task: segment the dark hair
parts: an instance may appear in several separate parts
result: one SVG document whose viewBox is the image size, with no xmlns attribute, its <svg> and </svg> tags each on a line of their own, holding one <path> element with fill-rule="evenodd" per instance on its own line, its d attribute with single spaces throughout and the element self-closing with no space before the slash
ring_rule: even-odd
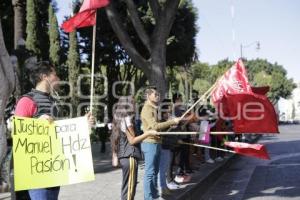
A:
<svg viewBox="0 0 300 200">
<path fill-rule="evenodd" d="M 170 99 L 164 99 L 161 103 L 161 108 L 162 110 L 166 110 L 170 107 L 172 103 Z"/>
<path fill-rule="evenodd" d="M 178 92 L 177 92 L 173 94 L 172 99 L 172 100 L 174 104 L 176 100 L 182 97 L 182 95 Z"/>
<path fill-rule="evenodd" d="M 200 111 L 198 113 L 200 117 L 208 116 L 209 115 L 206 108 L 202 108 L 198 110 Z"/>
<path fill-rule="evenodd" d="M 134 106 L 135 106 L 133 97 L 131 96 L 123 96 L 119 98 L 118 102 L 114 105 L 113 110 L 113 114 L 112 131 L 111 138 L 110 136 L 112 150 L 116 152 L 118 151 L 119 142 L 120 136 L 120 129 L 121 121 L 125 119 L 125 117 L 130 116 L 134 117 Z"/>
<path fill-rule="evenodd" d="M 36 63 L 35 67 L 31 68 L 30 71 L 30 75 L 29 73 L 31 83 L 35 86 L 42 80 L 42 75 L 48 75 L 55 70 L 54 66 L 52 66 L 49 62 L 45 61 L 41 61 L 41 62 Z"/>
</svg>

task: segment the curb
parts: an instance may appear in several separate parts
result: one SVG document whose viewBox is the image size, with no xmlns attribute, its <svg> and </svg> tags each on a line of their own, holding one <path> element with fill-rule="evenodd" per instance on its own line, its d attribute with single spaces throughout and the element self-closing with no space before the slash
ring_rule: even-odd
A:
<svg viewBox="0 0 300 200">
<path fill-rule="evenodd" d="M 183 200 L 199 200 L 207 191 L 217 180 L 220 176 L 222 176 L 224 172 L 238 156 L 238 154 L 231 154 L 228 159 L 225 160 L 217 166 L 216 166 L 209 171 L 210 170 L 207 170 L 203 169 L 203 173 L 204 172 L 210 171 L 204 176 L 200 174 L 202 170 L 198 173 L 194 175 L 196 176 L 192 178 L 193 183 L 191 186 L 177 194 L 177 193 L 174 195 L 178 196 L 172 199 Z M 260 139 L 261 135 L 258 135 L 249 142 L 252 143 L 256 142 Z"/>
<path fill-rule="evenodd" d="M 204 178 L 203 176 L 199 182 L 199 178 L 197 183 L 196 183 L 189 189 L 183 192 L 177 199 L 178 200 L 192 200 L 196 199 L 199 200 L 206 192 L 216 181 L 224 172 L 235 158 L 236 158 L 236 154 L 234 154 L 229 157 L 229 158 L 225 160 L 208 173 Z M 193 177 L 196 179 L 200 177 L 198 176 Z"/>
</svg>

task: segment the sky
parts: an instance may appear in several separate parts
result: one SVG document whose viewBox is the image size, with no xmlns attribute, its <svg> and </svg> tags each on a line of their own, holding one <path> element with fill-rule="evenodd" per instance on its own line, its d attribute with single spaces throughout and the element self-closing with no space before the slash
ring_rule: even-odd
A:
<svg viewBox="0 0 300 200">
<path fill-rule="evenodd" d="M 300 1 L 294 0 L 193 0 L 198 10 L 198 19 L 197 23 L 199 30 L 197 37 L 197 47 L 200 61 L 207 62 L 211 64 L 216 64 L 220 59 L 228 58 L 235 61 L 240 55 L 240 45 L 246 46 L 249 44 L 254 44 L 247 47 L 243 48 L 243 57 L 250 59 L 260 58 L 265 59 L 272 63 L 276 62 L 284 67 L 288 73 L 288 77 L 293 79 L 298 82 L 300 81 L 300 66 L 299 62 L 300 54 L 300 14 L 299 10 L 300 6 Z M 256 41 L 260 42 L 260 50 L 256 50 Z"/>
<path fill-rule="evenodd" d="M 288 78 L 293 78 L 295 82 L 300 82 L 300 64 L 297 63 L 300 58 L 300 11 L 299 13 L 300 4 L 300 0 L 193 0 L 194 4 L 198 11 L 198 21 L 197 19 L 198 32 L 196 40 L 196 45 L 199 56 L 199 60 L 210 64 L 214 64 L 223 59 L 236 60 L 240 55 L 240 45 L 247 46 L 242 49 L 244 58 L 251 59 L 259 58 L 266 59 L 272 63 L 276 62 L 284 67 L 288 73 Z M 71 12 L 70 5 L 71 0 L 57 0 L 59 10 L 58 15 L 59 23 L 61 23 L 63 16 L 67 15 Z M 256 50 L 256 41 L 260 42 L 260 49 Z"/>
</svg>

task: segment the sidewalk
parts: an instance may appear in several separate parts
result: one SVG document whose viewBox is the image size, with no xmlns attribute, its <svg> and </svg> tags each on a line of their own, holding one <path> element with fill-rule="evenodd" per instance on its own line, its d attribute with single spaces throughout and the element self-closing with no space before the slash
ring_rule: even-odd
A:
<svg viewBox="0 0 300 200">
<path fill-rule="evenodd" d="M 109 143 L 107 143 L 106 153 L 100 153 L 100 143 L 92 143 L 92 149 L 94 164 L 95 180 L 91 182 L 82 183 L 64 186 L 61 187 L 59 198 L 61 200 L 92 200 L 96 199 L 105 200 L 119 200 L 120 198 L 122 177 L 120 168 L 113 168 L 111 165 L 111 155 Z M 191 174 L 192 178 L 189 183 L 180 185 L 180 189 L 173 190 L 172 195 L 164 199 L 171 200 L 186 200 L 191 199 L 192 195 L 195 199 L 195 195 L 199 197 L 205 193 L 205 190 L 209 188 L 223 172 L 235 156 L 232 154 L 228 158 L 221 162 L 217 162 L 213 164 L 206 164 L 208 163 L 201 164 L 199 160 L 193 157 L 192 162 L 192 166 L 195 172 Z M 143 200 L 143 186 L 144 162 L 139 163 L 138 183 L 135 198 L 137 200 Z M 10 193 L 0 193 L 0 200 L 6 200 L 10 199 Z"/>
<path fill-rule="evenodd" d="M 64 200 L 93 200 L 95 199 L 116 200 L 120 199 L 122 175 L 121 174 L 121 169 L 115 169 L 111 167 L 111 154 L 109 145 L 105 154 L 100 153 L 100 143 L 93 143 L 93 152 L 95 175 L 95 181 L 86 183 L 83 183 L 66 186 L 61 187 L 59 199 Z M 213 164 L 201 164 L 199 160 L 193 159 L 193 166 L 195 169 L 190 183 L 181 185 L 180 189 L 174 190 L 171 196 L 167 198 L 171 200 L 178 199 L 186 200 L 190 198 L 191 195 L 202 195 L 207 188 L 222 174 L 229 162 L 234 157 L 231 154 L 228 158 L 221 162 Z M 144 164 L 140 161 L 139 166 L 138 183 L 135 198 L 137 200 L 143 200 L 143 186 Z"/>
</svg>

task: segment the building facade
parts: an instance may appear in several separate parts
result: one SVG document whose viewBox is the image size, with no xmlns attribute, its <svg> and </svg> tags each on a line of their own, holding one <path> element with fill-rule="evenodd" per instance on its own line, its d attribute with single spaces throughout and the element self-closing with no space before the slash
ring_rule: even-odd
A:
<svg viewBox="0 0 300 200">
<path fill-rule="evenodd" d="M 300 122 L 300 81 L 297 85 L 297 86 L 293 91 L 290 99 L 280 99 L 279 106 L 279 112 L 280 121 L 289 122 L 296 122 L 294 121 Z"/>
</svg>

